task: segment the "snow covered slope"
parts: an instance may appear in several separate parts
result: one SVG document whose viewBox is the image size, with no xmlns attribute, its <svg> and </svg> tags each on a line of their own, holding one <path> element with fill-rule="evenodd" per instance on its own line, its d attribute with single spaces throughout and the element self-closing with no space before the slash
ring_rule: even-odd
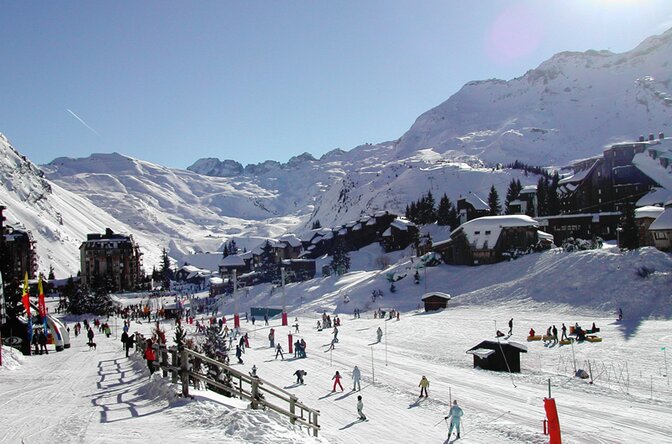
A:
<svg viewBox="0 0 672 444">
<path fill-rule="evenodd" d="M 47 274 L 51 265 L 57 277 L 65 277 L 76 274 L 79 269 L 79 248 L 88 233 L 103 233 L 107 226 L 116 232 L 134 234 L 135 239 L 139 242 L 146 261 L 153 263 L 158 262 L 160 256 L 161 248 L 154 239 L 143 234 L 116 219 L 106 211 L 97 207 L 82 195 L 64 189 L 45 178 L 42 171 L 12 147 L 5 136 L 0 133 L 0 203 L 6 207 L 5 216 L 8 224 L 17 228 L 30 231 L 36 243 L 39 271 Z"/>
<path fill-rule="evenodd" d="M 633 50 L 620 54 L 604 51 L 564 52 L 555 55 L 521 77 L 506 81 L 496 79 L 470 82 L 442 104 L 420 116 L 411 128 L 401 139 L 397 148 L 400 153 L 411 153 L 429 147 L 441 153 L 451 150 L 494 162 L 511 162 L 514 158 L 535 165 L 562 164 L 573 159 L 589 157 L 599 153 L 602 146 L 624 140 L 634 140 L 641 133 L 669 132 L 672 113 L 672 65 L 672 29 L 661 35 L 648 38 Z"/>
</svg>

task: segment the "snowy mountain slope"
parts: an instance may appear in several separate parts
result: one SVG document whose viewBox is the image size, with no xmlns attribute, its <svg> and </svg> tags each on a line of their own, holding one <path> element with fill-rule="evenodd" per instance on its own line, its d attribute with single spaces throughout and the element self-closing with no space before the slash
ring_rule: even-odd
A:
<svg viewBox="0 0 672 444">
<path fill-rule="evenodd" d="M 635 139 L 639 134 L 662 131 L 669 132 L 672 113 L 672 64 L 672 29 L 663 34 L 648 38 L 633 50 L 620 54 L 604 51 L 564 52 L 555 55 L 521 77 L 506 81 L 496 79 L 470 82 L 445 102 L 423 114 L 400 140 L 397 148 L 400 153 L 411 153 L 424 148 L 431 148 L 440 153 L 450 150 L 476 156 L 490 162 L 509 162 L 515 159 L 538 165 L 562 164 L 574 159 L 592 156 L 600 152 L 600 147 L 613 142 Z"/>
<path fill-rule="evenodd" d="M 79 257 L 79 248 L 88 233 L 102 233 L 108 227 L 117 232 L 134 234 L 135 239 L 141 246 L 145 261 L 152 263 L 158 262 L 161 250 L 154 239 L 132 229 L 92 203 L 87 199 L 61 187 L 44 178 L 42 171 L 13 148 L 4 135 L 0 134 L 0 202 L 7 207 L 5 214 L 8 224 L 17 228 L 30 231 L 36 243 L 38 258 L 38 270 L 46 275 L 52 265 L 57 277 L 64 277 L 76 274 L 80 267 Z"/>
</svg>

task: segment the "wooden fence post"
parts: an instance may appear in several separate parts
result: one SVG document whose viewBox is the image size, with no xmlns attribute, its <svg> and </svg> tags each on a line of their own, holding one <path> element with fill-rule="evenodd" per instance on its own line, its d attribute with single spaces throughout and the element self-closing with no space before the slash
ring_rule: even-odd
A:
<svg viewBox="0 0 672 444">
<path fill-rule="evenodd" d="M 257 409 L 258 407 L 258 386 L 259 382 L 258 379 L 253 377 L 251 380 L 251 408 L 253 409 Z"/>
<path fill-rule="evenodd" d="M 178 363 L 177 349 L 175 347 L 171 347 L 170 349 L 171 359 L 171 383 L 175 384 L 177 383 L 178 373 L 177 367 Z"/>
<path fill-rule="evenodd" d="M 292 416 L 290 418 L 290 422 L 295 425 L 295 405 L 297 400 L 296 396 L 292 395 L 290 397 L 289 406 L 289 410 Z"/>
<path fill-rule="evenodd" d="M 313 428 L 313 436 L 316 437 L 318 436 L 318 431 L 319 427 L 318 420 L 319 410 L 317 410 L 313 412 L 313 423 L 314 427 Z"/>
<path fill-rule="evenodd" d="M 189 381 L 188 358 L 188 352 L 186 348 L 181 351 L 181 371 L 182 389 L 182 393 L 183 397 L 189 396 Z"/>
<path fill-rule="evenodd" d="M 167 347 L 164 343 L 160 347 L 161 366 L 162 374 L 164 378 L 168 376 L 168 371 L 167 369 L 168 365 L 168 354 Z"/>
</svg>

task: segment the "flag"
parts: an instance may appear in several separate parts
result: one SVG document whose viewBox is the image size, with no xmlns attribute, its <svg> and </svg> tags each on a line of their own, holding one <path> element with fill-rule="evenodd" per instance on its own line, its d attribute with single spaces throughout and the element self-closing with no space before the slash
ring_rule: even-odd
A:
<svg viewBox="0 0 672 444">
<path fill-rule="evenodd" d="M 29 320 L 31 316 L 30 307 L 29 292 L 28 277 L 28 273 L 26 272 L 25 274 L 23 290 L 22 302 L 28 318 Z"/>
<path fill-rule="evenodd" d="M 45 298 L 43 290 L 42 278 L 39 274 L 38 281 L 38 308 L 40 316 L 42 320 L 45 334 L 46 335 L 48 330 L 47 321 L 47 316 Z"/>
</svg>

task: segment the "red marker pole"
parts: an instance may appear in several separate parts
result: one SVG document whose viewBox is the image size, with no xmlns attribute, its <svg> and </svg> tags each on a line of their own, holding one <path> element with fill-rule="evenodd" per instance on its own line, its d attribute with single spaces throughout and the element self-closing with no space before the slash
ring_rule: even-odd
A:
<svg viewBox="0 0 672 444">
<path fill-rule="evenodd" d="M 287 326 L 288 324 L 288 318 L 286 310 L 285 287 L 285 271 L 284 267 L 281 267 L 281 271 L 282 293 L 282 326 Z"/>
<path fill-rule="evenodd" d="M 234 307 L 234 328 L 240 328 L 240 318 L 238 312 L 238 305 L 237 282 L 237 272 L 234 268 L 233 271 L 233 285 Z"/>
<path fill-rule="evenodd" d="M 548 422 L 549 444 L 562 444 L 561 433 L 558 414 L 555 402 L 555 399 L 550 396 L 550 378 L 549 381 L 549 397 L 544 399 L 544 405 Z"/>
<path fill-rule="evenodd" d="M 294 353 L 293 352 L 293 337 L 291 333 L 289 334 L 288 335 L 288 349 L 290 354 Z"/>
</svg>

